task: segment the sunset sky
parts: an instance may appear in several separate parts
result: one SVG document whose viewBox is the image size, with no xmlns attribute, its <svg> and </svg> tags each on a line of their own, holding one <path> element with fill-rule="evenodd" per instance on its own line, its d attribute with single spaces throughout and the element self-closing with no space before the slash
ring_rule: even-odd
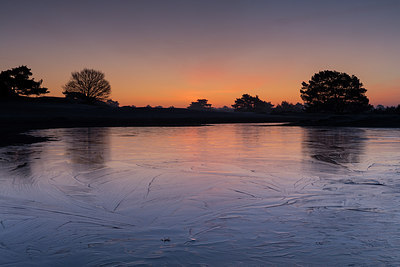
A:
<svg viewBox="0 0 400 267">
<path fill-rule="evenodd" d="M 85 67 L 100 70 L 104 73 L 112 88 L 111 99 L 119 101 L 120 105 L 153 106 L 159 105 L 166 106 L 185 107 L 198 98 L 205 98 L 216 107 L 233 104 L 235 99 L 245 93 L 258 96 L 262 99 L 277 104 L 284 100 L 291 102 L 301 102 L 299 91 L 302 81 L 308 81 L 315 72 L 328 69 L 356 75 L 364 84 L 372 104 L 396 105 L 400 103 L 400 0 L 294 0 L 290 1 L 226 0 L 209 0 L 77 1 L 36 1 L 2 0 L 0 9 L 0 71 L 26 64 L 31 68 L 35 78 L 44 80 L 44 86 L 49 88 L 51 96 L 62 96 L 62 87 L 68 80 L 72 71 L 79 71 Z"/>
</svg>

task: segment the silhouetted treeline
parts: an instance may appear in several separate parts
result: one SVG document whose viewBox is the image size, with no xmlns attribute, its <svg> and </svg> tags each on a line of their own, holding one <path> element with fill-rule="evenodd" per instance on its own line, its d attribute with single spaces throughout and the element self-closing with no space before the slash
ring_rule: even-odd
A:
<svg viewBox="0 0 400 267">
<path fill-rule="evenodd" d="M 276 106 L 267 101 L 260 99 L 258 95 L 243 94 L 240 98 L 236 98 L 231 107 L 225 106 L 221 108 L 215 108 L 204 98 L 191 103 L 187 108 L 191 110 L 203 111 L 248 112 L 271 114 L 296 113 L 306 112 L 311 113 L 328 113 L 343 114 L 364 113 L 387 114 L 400 114 L 400 105 L 387 107 L 379 105 L 375 108 L 369 104 L 369 100 L 366 94 L 367 90 L 363 86 L 361 82 L 356 76 L 341 72 L 328 70 L 324 70 L 314 74 L 308 82 L 303 82 L 299 93 L 305 104 L 298 103 L 294 104 L 284 101 Z M 86 68 L 79 72 L 72 72 L 70 80 L 63 86 L 66 99 L 71 102 L 106 105 L 115 108 L 119 108 L 119 103 L 108 98 L 111 92 L 111 87 L 105 76 L 101 71 Z M 37 96 L 49 93 L 48 89 L 42 86 L 42 80 L 36 81 L 32 77 L 32 71 L 26 66 L 21 66 L 0 72 L 0 99 L 5 99 L 14 98 L 20 96 Z M 147 109 L 163 109 L 161 106 L 152 107 L 148 104 Z M 122 108 L 134 108 L 136 106 L 126 106 Z M 18 97 L 23 100 L 27 98 Z"/>
<path fill-rule="evenodd" d="M 393 106 L 386 106 L 386 107 L 382 105 L 378 105 L 374 108 L 372 112 L 376 114 L 400 114 L 400 103 L 397 107 Z"/>
<path fill-rule="evenodd" d="M 207 99 L 198 99 L 196 102 L 192 102 L 188 107 L 188 109 L 196 110 L 209 111 L 216 111 L 233 112 L 231 111 L 240 112 L 270 113 L 280 114 L 285 113 L 299 113 L 304 112 L 304 106 L 300 103 L 293 104 L 286 101 L 283 101 L 275 107 L 271 102 L 263 101 L 257 96 L 254 97 L 248 94 L 243 94 L 241 98 L 237 98 L 231 108 L 224 106 L 221 108 L 213 108 L 211 103 L 210 105 Z"/>
<path fill-rule="evenodd" d="M 303 105 L 300 103 L 293 104 L 286 101 L 282 101 L 280 105 L 279 103 L 275 108 L 272 109 L 272 113 L 299 113 L 304 112 L 304 105 Z"/>
</svg>

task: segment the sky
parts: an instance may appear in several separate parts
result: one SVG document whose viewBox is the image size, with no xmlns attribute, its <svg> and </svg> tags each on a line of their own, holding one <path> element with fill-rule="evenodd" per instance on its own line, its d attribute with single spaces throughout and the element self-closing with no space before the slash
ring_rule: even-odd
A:
<svg viewBox="0 0 400 267">
<path fill-rule="evenodd" d="M 71 72 L 91 68 L 102 71 L 112 87 L 111 98 L 121 105 L 179 107 L 185 107 L 200 98 L 206 98 L 215 107 L 229 106 L 243 94 L 257 95 L 263 100 L 278 104 L 282 101 L 302 102 L 299 91 L 302 81 L 308 81 L 314 73 L 324 70 L 335 70 L 357 76 L 367 90 L 366 94 L 372 104 L 400 105 L 400 1 L 392 0 L 199 0 L 61 1 L 44 1 L 0 0 L 0 71 L 26 64 L 32 69 L 34 79 L 43 79 L 43 86 L 48 87 L 52 96 L 62 96 L 63 86 L 70 78 Z"/>
</svg>

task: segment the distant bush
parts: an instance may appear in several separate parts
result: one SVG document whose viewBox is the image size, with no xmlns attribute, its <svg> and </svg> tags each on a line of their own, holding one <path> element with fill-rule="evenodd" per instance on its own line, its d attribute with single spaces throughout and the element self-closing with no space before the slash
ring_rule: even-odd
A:
<svg viewBox="0 0 400 267">
<path fill-rule="evenodd" d="M 304 106 L 300 103 L 293 104 L 285 101 L 282 101 L 282 103 L 277 105 L 274 109 L 273 107 L 272 113 L 299 113 L 304 112 Z"/>
<path fill-rule="evenodd" d="M 376 114 L 400 114 L 400 103 L 397 107 L 393 106 L 386 106 L 386 107 L 382 105 L 378 105 L 374 108 L 372 112 Z"/>
<path fill-rule="evenodd" d="M 269 102 L 264 101 L 260 99 L 257 95 L 254 97 L 248 94 L 243 94 L 241 98 L 237 98 L 232 106 L 233 107 L 235 111 L 244 112 L 253 112 L 266 113 L 270 113 L 272 109 L 273 105 Z"/>
<path fill-rule="evenodd" d="M 86 100 L 86 96 L 82 93 L 80 92 L 66 91 L 64 92 L 63 93 L 67 99 L 72 100 L 78 101 L 81 102 L 85 102 Z"/>
<path fill-rule="evenodd" d="M 224 106 L 216 109 L 217 111 L 226 112 L 233 112 L 234 110 L 234 109 L 227 106 Z"/>
<path fill-rule="evenodd" d="M 208 103 L 208 100 L 206 99 L 198 99 L 196 102 L 192 102 L 188 107 L 188 109 L 197 110 L 210 110 L 212 105 Z"/>
<path fill-rule="evenodd" d="M 109 105 L 111 107 L 115 108 L 119 107 L 119 103 L 118 101 L 108 100 L 107 99 L 106 104 Z"/>
</svg>

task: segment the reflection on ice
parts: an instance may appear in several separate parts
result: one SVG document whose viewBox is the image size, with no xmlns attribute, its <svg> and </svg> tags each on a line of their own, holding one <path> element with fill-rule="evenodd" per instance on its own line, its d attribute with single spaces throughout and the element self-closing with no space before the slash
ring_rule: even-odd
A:
<svg viewBox="0 0 400 267">
<path fill-rule="evenodd" d="M 309 128 L 304 128 L 304 139 L 303 143 L 305 152 L 309 153 L 314 159 L 324 162 L 332 164 L 345 166 L 347 164 L 359 163 L 361 157 L 364 152 L 365 140 L 365 129 L 349 128 L 341 128 L 333 130 L 331 129 Z"/>
<path fill-rule="evenodd" d="M 37 131 L 37 134 L 52 135 L 57 141 L 27 146 L 2 148 L 0 154 L 0 264 L 27 265 L 33 263 L 40 265 L 129 265 L 138 264 L 171 265 L 205 264 L 220 265 L 395 265 L 400 262 L 399 206 L 400 186 L 398 179 L 400 168 L 400 142 L 398 131 L 385 129 L 324 129 L 235 124 L 200 127 L 176 127 L 61 129 Z"/>
<path fill-rule="evenodd" d="M 13 183 L 17 185 L 21 184 L 30 184 L 34 183 L 34 178 L 32 174 L 31 165 L 32 165 L 32 161 L 36 159 L 40 159 L 41 152 L 33 150 L 30 146 L 24 146 L 20 147 L 16 147 L 13 149 L 8 151 L 2 155 L 3 162 L 10 164 L 4 164 L 12 175 L 13 179 Z M 9 177 L 5 175 L 1 175 L 0 179 L 9 179 Z"/>
<path fill-rule="evenodd" d="M 90 168 L 99 168 L 104 167 L 104 163 L 108 160 L 109 154 L 110 139 L 109 132 L 109 128 L 79 128 L 77 129 L 67 129 L 63 130 L 63 140 L 65 141 L 66 149 L 66 154 L 70 159 L 74 166 L 78 165 L 79 166 L 83 165 Z"/>
</svg>

